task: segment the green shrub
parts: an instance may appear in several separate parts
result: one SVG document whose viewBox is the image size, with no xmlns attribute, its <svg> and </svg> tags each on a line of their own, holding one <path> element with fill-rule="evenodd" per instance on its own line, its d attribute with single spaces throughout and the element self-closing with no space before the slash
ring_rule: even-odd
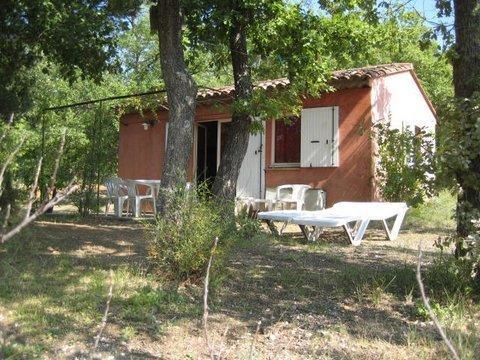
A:
<svg viewBox="0 0 480 360">
<path fill-rule="evenodd" d="M 434 136 L 423 129 L 416 128 L 415 132 L 407 128 L 401 130 L 389 128 L 389 124 L 379 123 L 375 125 L 375 139 L 378 146 L 378 164 L 376 172 L 376 179 L 382 198 L 387 201 L 404 201 L 413 206 L 423 202 L 426 197 L 433 195 L 435 187 L 435 175 Z"/>
<path fill-rule="evenodd" d="M 435 259 L 434 263 L 426 269 L 424 282 L 430 297 L 436 301 L 440 302 L 444 299 L 455 297 L 474 296 L 479 294 L 479 285 L 472 273 L 472 264 L 470 260 L 466 259 L 456 259 L 452 256 L 448 255 L 444 255 Z"/>
<path fill-rule="evenodd" d="M 260 220 L 252 218 L 248 213 L 247 209 L 243 208 L 236 216 L 236 221 L 238 228 L 238 237 L 241 239 L 249 239 L 260 233 L 261 229 L 262 229 Z"/>
<path fill-rule="evenodd" d="M 452 192 L 447 190 L 442 190 L 437 196 L 429 198 L 425 202 L 410 209 L 407 214 L 407 224 L 418 228 L 427 229 L 441 229 L 447 231 L 455 229 L 455 222 L 454 218 L 456 203 L 456 198 Z"/>
<path fill-rule="evenodd" d="M 189 190 L 178 189 L 164 197 L 168 203 L 168 208 L 164 215 L 158 217 L 154 229 L 154 238 L 149 245 L 149 257 L 154 267 L 161 271 L 169 277 L 178 280 L 194 280 L 202 277 L 209 259 L 214 238 L 218 237 L 219 241 L 215 256 L 215 261 L 218 266 L 227 254 L 230 247 L 238 235 L 234 218 L 229 206 L 221 206 L 209 197 L 206 191 L 200 190 L 196 192 Z"/>
</svg>

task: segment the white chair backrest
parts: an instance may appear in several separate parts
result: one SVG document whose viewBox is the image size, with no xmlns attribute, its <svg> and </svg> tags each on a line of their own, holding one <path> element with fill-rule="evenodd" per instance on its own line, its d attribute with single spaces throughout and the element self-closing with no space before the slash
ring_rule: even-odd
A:
<svg viewBox="0 0 480 360">
<path fill-rule="evenodd" d="M 123 180 L 117 177 L 115 178 L 108 179 L 105 181 L 105 185 L 107 189 L 107 196 L 111 198 L 121 196 L 126 194 L 121 194 L 121 189 L 123 184 Z"/>
<path fill-rule="evenodd" d="M 292 200 L 293 198 L 293 188 L 289 185 L 282 185 L 277 187 L 276 196 L 276 200 Z"/>
<path fill-rule="evenodd" d="M 291 184 L 287 185 L 282 185 L 277 187 L 276 200 L 283 200 L 304 201 L 306 191 L 311 188 L 309 185 L 297 184 Z"/>
<path fill-rule="evenodd" d="M 138 191 L 136 183 L 132 181 L 128 180 L 126 180 L 125 183 L 127 189 L 127 193 L 129 197 L 134 197 L 138 195 Z"/>
<path fill-rule="evenodd" d="M 320 189 L 308 189 L 305 194 L 304 210 L 311 211 L 316 211 L 321 210 L 326 208 L 326 192 Z"/>
</svg>

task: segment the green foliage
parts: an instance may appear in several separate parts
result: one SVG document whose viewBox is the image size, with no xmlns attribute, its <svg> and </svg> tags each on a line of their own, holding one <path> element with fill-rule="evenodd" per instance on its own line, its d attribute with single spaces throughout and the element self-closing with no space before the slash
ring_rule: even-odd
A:
<svg viewBox="0 0 480 360">
<path fill-rule="evenodd" d="M 329 89 L 327 83 L 330 72 L 334 69 L 338 69 L 393 62 L 412 62 L 423 86 L 436 107 L 442 109 L 453 92 L 451 64 L 446 55 L 442 53 L 438 43 L 430 37 L 431 29 L 417 13 L 407 11 L 401 6 L 376 5 L 371 1 L 342 1 L 338 2 L 324 1 L 320 2 L 321 11 L 314 13 L 305 10 L 302 6 L 280 1 L 267 2 L 263 1 L 255 2 L 245 1 L 246 11 L 241 15 L 248 27 L 250 64 L 253 80 L 259 80 L 269 78 L 288 77 L 292 84 L 282 95 L 268 96 L 256 93 L 248 104 L 237 104 L 237 108 L 262 118 L 277 117 L 296 113 L 299 109 L 299 95 L 307 92 L 314 95 Z M 213 66 L 218 70 L 229 64 L 228 43 L 227 35 L 232 16 L 237 16 L 230 8 L 230 1 L 209 1 L 197 0 L 186 4 L 189 45 L 193 51 L 205 51 L 216 54 Z"/>
<path fill-rule="evenodd" d="M 149 257 L 154 266 L 172 278 L 183 280 L 188 279 L 197 279 L 204 276 L 204 272 L 210 256 L 215 237 L 219 237 L 219 243 L 215 255 L 215 264 L 220 264 L 228 252 L 227 250 L 232 244 L 236 235 L 236 228 L 234 219 L 229 216 L 230 212 L 226 207 L 208 198 L 207 193 L 201 189 L 196 192 L 179 188 L 164 196 L 168 204 L 168 211 L 157 219 L 154 230 L 154 236 L 149 245 Z"/>
<path fill-rule="evenodd" d="M 326 84 L 332 70 L 333 62 L 327 49 L 324 32 L 319 27 L 321 18 L 309 12 L 303 12 L 300 6 L 282 4 L 282 6 L 278 5 L 275 16 L 266 23 L 260 22 L 255 23 L 252 33 L 252 55 L 255 61 L 268 59 L 266 66 L 261 63 L 254 67 L 255 73 L 259 75 L 265 72 L 276 73 L 278 77 L 288 77 L 291 82 L 291 96 L 298 99 L 298 95 L 306 92 L 312 95 L 317 95 L 329 88 Z"/>
<path fill-rule="evenodd" d="M 378 163 L 376 176 L 381 196 L 384 200 L 391 201 L 404 201 L 411 205 L 416 205 L 423 202 L 425 197 L 433 194 L 435 182 L 434 141 L 433 136 L 421 129 L 413 133 L 409 128 L 401 129 L 390 129 L 389 124 L 379 123 L 375 125 L 375 137 L 378 147 Z"/>
<path fill-rule="evenodd" d="M 438 195 L 427 199 L 422 203 L 415 206 L 408 211 L 406 222 L 409 227 L 411 227 L 424 230 L 429 229 L 437 231 L 452 231 L 455 227 L 455 220 L 454 220 L 456 204 L 457 204 L 456 197 L 451 190 L 441 190 Z"/>
<path fill-rule="evenodd" d="M 474 94 L 471 98 L 453 100 L 443 109 L 444 115 L 444 121 L 441 128 L 441 143 L 439 149 L 439 153 L 440 159 L 446 179 L 450 185 L 459 187 L 460 194 L 467 189 L 476 194 L 480 191 L 480 175 L 478 171 L 472 171 L 472 168 L 478 169 L 478 155 L 480 152 L 480 119 L 479 114 L 480 94 Z M 473 220 L 480 219 L 480 212 L 476 209 L 475 196 L 462 202 L 457 210 L 457 218 L 464 218 L 463 223 L 468 224 Z M 475 229 L 471 225 L 468 230 L 471 232 Z"/>
<path fill-rule="evenodd" d="M 126 300 L 122 310 L 121 317 L 126 320 L 132 320 L 136 322 L 143 323 L 150 321 L 157 314 L 168 314 L 173 317 L 175 313 L 184 315 L 188 314 L 197 315 L 199 309 L 192 305 L 191 301 L 186 295 L 176 292 L 163 290 L 161 287 L 153 288 L 147 285 L 138 291 Z"/>
<path fill-rule="evenodd" d="M 429 297 L 440 303 L 445 303 L 446 300 L 456 297 L 469 297 L 480 294 L 480 285 L 472 275 L 471 271 L 472 269 L 471 262 L 465 259 L 456 259 L 450 255 L 444 255 L 436 258 L 431 266 L 428 267 L 423 279 L 427 287 Z"/>
<path fill-rule="evenodd" d="M 230 44 L 229 33 L 234 19 L 242 24 L 248 37 L 248 59 L 252 74 L 252 80 L 279 77 L 288 77 L 291 85 L 280 93 L 268 94 L 258 89 L 249 100 L 237 100 L 233 105 L 233 113 L 246 114 L 263 119 L 282 116 L 298 112 L 301 104 L 300 95 L 306 93 L 314 95 L 329 88 L 326 84 L 331 69 L 329 60 L 321 54 L 324 50 L 321 33 L 316 26 L 319 17 L 311 13 L 304 12 L 300 6 L 279 0 L 245 1 L 234 3 L 222 0 L 196 0 L 185 4 L 189 40 L 194 48 L 206 50 L 217 55 L 217 62 L 222 62 L 219 66 L 226 66 L 232 59 L 225 55 Z M 234 58 L 237 54 L 231 54 Z"/>
<path fill-rule="evenodd" d="M 261 233 L 262 228 L 260 220 L 252 218 L 248 213 L 247 208 L 242 208 L 239 213 L 236 217 L 237 226 L 238 226 L 239 237 L 243 240 L 251 239 L 260 233 Z"/>
<path fill-rule="evenodd" d="M 322 17 L 319 22 L 319 30 L 324 34 L 325 48 L 334 63 L 332 66 L 337 69 L 364 66 L 368 64 L 378 64 L 396 62 L 412 62 L 421 82 L 435 107 L 442 107 L 453 93 L 452 78 L 452 68 L 448 57 L 440 51 L 438 43 L 427 36 L 431 30 L 420 16 L 415 13 L 397 9 L 397 11 L 386 11 L 379 15 L 378 21 L 365 21 L 365 11 L 354 11 L 344 14 L 335 14 L 330 17 Z"/>
<path fill-rule="evenodd" d="M 74 80 L 78 75 L 78 70 L 99 79 L 105 69 L 112 67 L 112 59 L 116 52 L 115 41 L 121 31 L 127 28 L 126 16 L 134 16 L 141 3 L 139 0 L 101 2 L 97 1 L 53 1 L 49 0 L 20 2 L 11 0 L 2 1 L 0 16 L 0 25 L 2 29 L 0 36 L 0 114 L 5 115 L 12 111 L 17 111 L 23 106 L 27 106 L 29 89 L 35 83 L 27 70 L 43 59 L 59 65 L 61 75 Z"/>
<path fill-rule="evenodd" d="M 455 244 L 455 262 L 452 264 L 455 265 L 457 280 L 460 283 L 466 280 L 470 284 L 476 283 L 474 287 L 477 294 L 480 294 L 480 220 L 472 221 L 471 223 L 475 230 L 466 237 L 456 235 L 451 235 L 439 240 L 437 244 L 442 250 L 451 248 L 452 244 Z"/>
<path fill-rule="evenodd" d="M 55 186 L 60 189 L 75 177 L 82 189 L 75 197 L 83 214 L 96 207 L 97 185 L 117 172 L 118 114 L 114 102 L 100 104 L 87 108 L 75 108 L 56 111 L 42 111 L 47 107 L 85 99 L 109 96 L 125 88 L 115 76 L 106 76 L 106 84 L 96 84 L 91 80 L 82 80 L 71 84 L 62 79 L 57 69 L 51 65 L 48 74 L 41 72 L 41 68 L 46 65 L 37 66 L 37 85 L 32 91 L 32 97 L 37 105 L 29 111 L 17 117 L 15 126 L 21 128 L 23 133 L 30 134 L 27 144 L 18 157 L 14 168 L 19 168 L 13 175 L 19 186 L 29 186 L 33 179 L 34 169 L 40 156 L 44 157 L 43 168 L 39 181 L 39 188 L 43 192 L 50 180 L 62 132 L 66 129 L 66 142 Z"/>
</svg>

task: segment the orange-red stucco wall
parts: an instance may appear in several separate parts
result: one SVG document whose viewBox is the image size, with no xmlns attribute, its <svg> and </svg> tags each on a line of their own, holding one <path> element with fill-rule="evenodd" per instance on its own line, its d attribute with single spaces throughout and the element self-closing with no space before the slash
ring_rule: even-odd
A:
<svg viewBox="0 0 480 360">
<path fill-rule="evenodd" d="M 325 190 L 327 194 L 327 207 L 339 201 L 369 201 L 373 199 L 372 174 L 372 147 L 370 137 L 371 111 L 370 88 L 358 88 L 356 89 L 347 89 L 323 95 L 320 99 L 305 99 L 303 108 L 335 106 L 339 106 L 339 135 L 340 141 L 339 150 L 340 158 L 338 167 L 310 168 L 277 168 L 272 166 L 272 121 L 267 121 L 266 132 L 266 188 L 273 187 L 284 184 L 307 184 L 313 187 Z"/>
<path fill-rule="evenodd" d="M 316 168 L 280 168 L 272 167 L 272 121 L 267 121 L 266 128 L 265 160 L 266 174 L 266 187 L 274 187 L 284 184 L 308 184 L 316 188 L 321 188 L 327 192 L 327 203 L 329 207 L 336 202 L 345 200 L 358 201 L 368 201 L 373 199 L 374 195 L 372 183 L 372 147 L 370 138 L 371 114 L 370 88 L 359 88 L 355 89 L 347 89 L 323 95 L 320 99 L 304 99 L 304 107 L 339 106 L 340 161 L 338 167 Z M 141 123 L 146 119 L 152 119 L 153 115 L 128 114 L 123 117 L 120 126 L 119 157 L 119 176 L 123 178 L 144 179 L 160 179 L 162 172 L 165 154 L 165 134 L 167 114 L 164 110 L 156 114 L 159 123 L 145 131 Z M 196 122 L 227 119 L 231 116 L 226 110 L 215 106 L 201 105 L 197 107 Z M 193 179 L 193 156 L 191 156 L 188 168 L 189 179 Z"/>
<path fill-rule="evenodd" d="M 161 118 L 155 126 L 149 126 L 146 131 L 142 125 L 144 119 L 152 119 L 155 117 L 151 114 L 145 114 L 143 118 L 140 114 L 128 114 L 123 117 L 120 124 L 119 153 L 119 166 L 118 175 L 123 178 L 130 179 L 160 179 L 162 172 L 165 153 L 165 141 L 166 120 Z"/>
<path fill-rule="evenodd" d="M 128 179 L 160 179 L 162 174 L 165 155 L 166 126 L 169 114 L 165 111 L 159 111 L 156 115 L 149 113 L 143 115 L 143 117 L 137 113 L 128 114 L 123 116 L 120 124 L 119 153 L 119 165 L 118 176 Z M 231 116 L 224 107 L 218 106 L 198 105 L 196 113 L 196 120 L 197 122 L 227 119 Z M 194 169 L 193 162 L 193 146 L 192 153 L 190 157 L 187 172 L 188 179 L 192 182 Z M 145 120 L 156 118 L 158 120 L 157 124 L 145 130 L 142 124 Z"/>
</svg>

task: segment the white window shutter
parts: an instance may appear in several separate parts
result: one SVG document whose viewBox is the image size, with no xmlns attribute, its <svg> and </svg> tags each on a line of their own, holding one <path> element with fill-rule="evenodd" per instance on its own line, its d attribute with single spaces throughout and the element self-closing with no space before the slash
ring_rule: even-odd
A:
<svg viewBox="0 0 480 360">
<path fill-rule="evenodd" d="M 321 107 L 319 108 L 310 108 L 302 110 L 301 121 L 301 167 L 327 167 L 338 166 L 339 162 L 339 147 L 338 122 L 338 107 Z"/>
</svg>

